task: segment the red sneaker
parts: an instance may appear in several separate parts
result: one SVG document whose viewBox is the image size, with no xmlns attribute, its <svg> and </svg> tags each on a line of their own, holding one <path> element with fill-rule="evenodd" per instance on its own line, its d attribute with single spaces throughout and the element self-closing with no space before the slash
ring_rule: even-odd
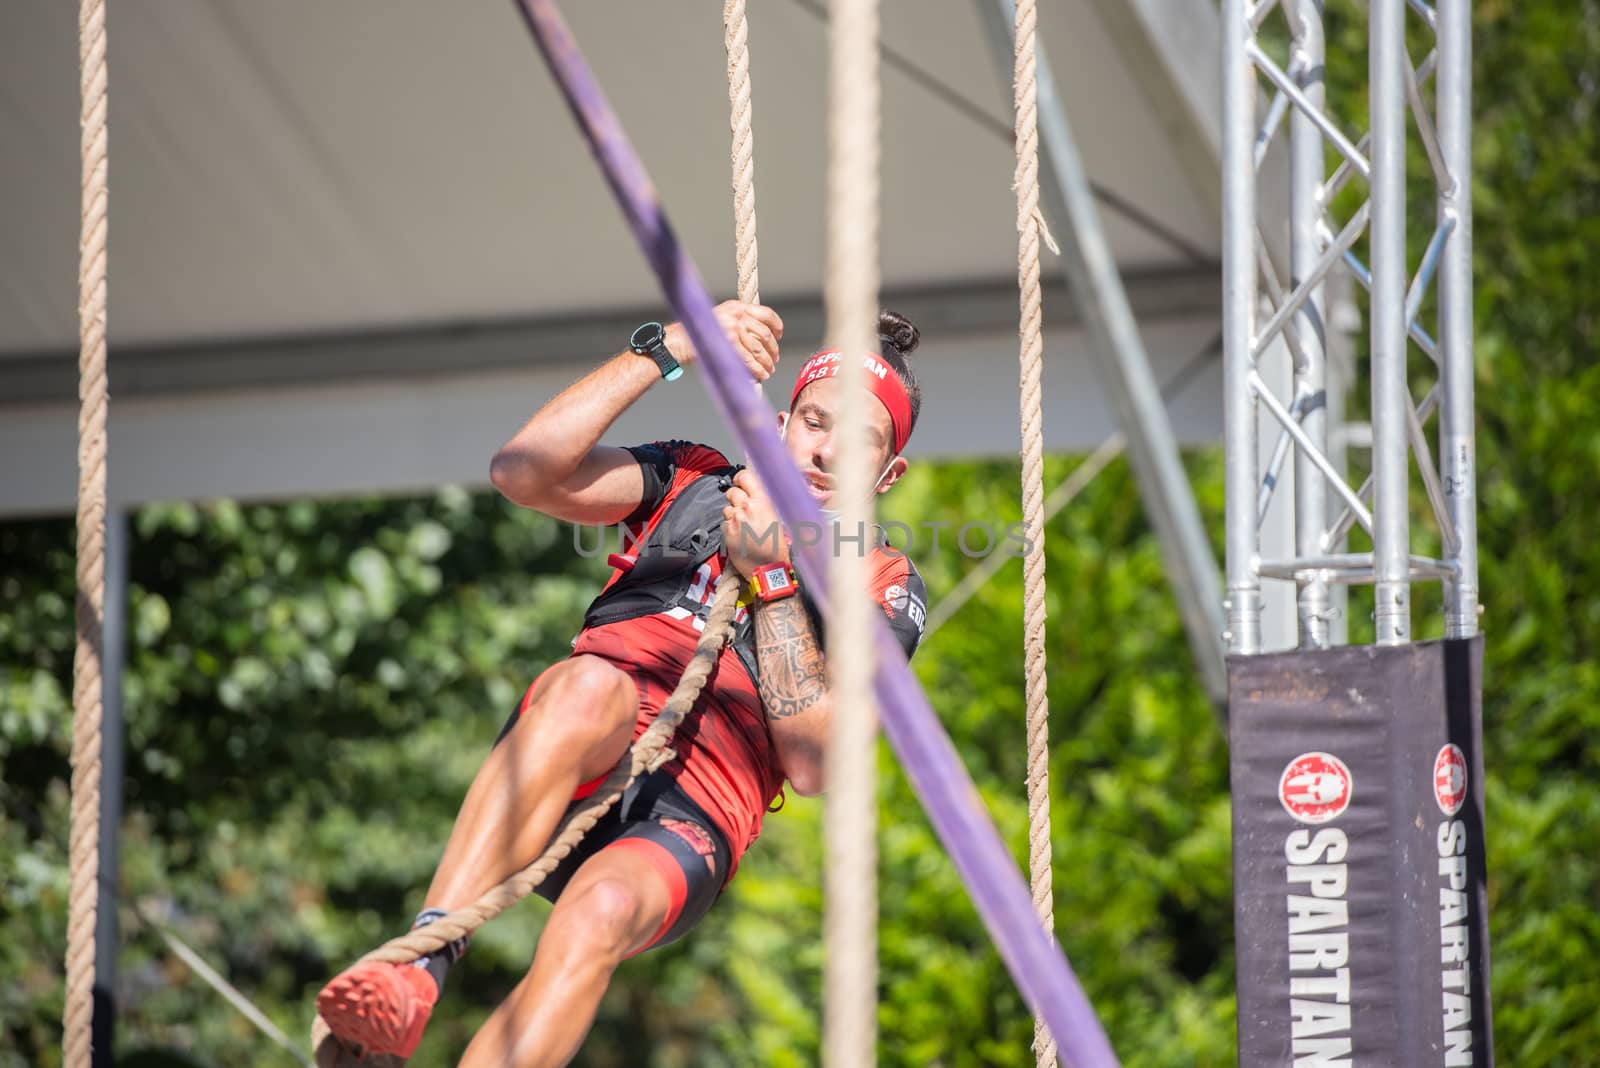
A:
<svg viewBox="0 0 1600 1068">
<path fill-rule="evenodd" d="M 417 1047 L 439 991 L 428 971 L 411 965 L 371 962 L 356 964 L 332 980 L 318 995 L 318 1011 L 335 1037 L 344 1042 L 359 1045 L 365 1053 L 409 1057 Z"/>
</svg>

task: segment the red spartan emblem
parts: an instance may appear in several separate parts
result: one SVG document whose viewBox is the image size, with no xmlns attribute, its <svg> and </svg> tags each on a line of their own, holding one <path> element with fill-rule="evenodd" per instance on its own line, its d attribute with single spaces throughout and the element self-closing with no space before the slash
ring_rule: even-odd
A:
<svg viewBox="0 0 1600 1068">
<path fill-rule="evenodd" d="M 716 875 L 715 847 L 709 833 L 703 828 L 693 822 L 667 818 L 659 821 L 663 828 L 679 837 L 704 859 L 711 875 Z"/>
<path fill-rule="evenodd" d="M 1467 766 L 1462 748 L 1452 743 L 1442 747 L 1437 755 L 1433 769 L 1433 785 L 1436 801 L 1444 815 L 1453 816 L 1460 810 L 1466 798 L 1468 777 Z"/>
<path fill-rule="evenodd" d="M 1348 767 L 1336 757 L 1324 752 L 1308 752 L 1291 761 L 1283 771 L 1279 785 L 1279 799 L 1291 816 L 1302 822 L 1315 824 L 1330 821 L 1343 813 L 1350 803 L 1353 790 L 1353 779 Z"/>
</svg>

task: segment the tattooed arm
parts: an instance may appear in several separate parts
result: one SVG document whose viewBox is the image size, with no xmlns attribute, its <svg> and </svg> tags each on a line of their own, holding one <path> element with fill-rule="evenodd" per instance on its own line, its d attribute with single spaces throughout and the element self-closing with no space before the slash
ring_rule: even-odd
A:
<svg viewBox="0 0 1600 1068">
<path fill-rule="evenodd" d="M 769 602 L 757 601 L 752 607 L 759 674 L 758 687 L 769 733 L 793 791 L 803 796 L 817 796 L 823 788 L 832 709 L 821 643 L 800 596 L 793 596 Z M 767 534 L 778 529 L 777 515 L 754 473 L 746 469 L 735 476 L 723 512 L 726 565 L 744 577 L 769 564 L 790 562 L 787 542 Z"/>
<path fill-rule="evenodd" d="M 825 757 L 832 711 L 823 656 L 818 638 L 799 596 L 754 605 L 754 627 L 759 667 L 759 690 L 770 733 L 793 790 L 803 796 L 816 796 L 823 790 Z"/>
</svg>

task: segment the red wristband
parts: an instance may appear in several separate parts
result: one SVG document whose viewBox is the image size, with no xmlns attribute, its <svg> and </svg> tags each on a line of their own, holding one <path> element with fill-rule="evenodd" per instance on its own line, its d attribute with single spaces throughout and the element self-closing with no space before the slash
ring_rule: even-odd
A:
<svg viewBox="0 0 1600 1068">
<path fill-rule="evenodd" d="M 794 595 L 798 590 L 798 583 L 793 569 L 786 563 L 772 563 L 757 568 L 751 578 L 749 588 L 749 595 L 764 602 L 779 600 Z"/>
</svg>

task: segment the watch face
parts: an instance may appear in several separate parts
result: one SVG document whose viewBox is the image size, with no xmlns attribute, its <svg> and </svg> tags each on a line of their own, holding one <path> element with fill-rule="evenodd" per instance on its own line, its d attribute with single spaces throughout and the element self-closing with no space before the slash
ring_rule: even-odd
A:
<svg viewBox="0 0 1600 1068">
<path fill-rule="evenodd" d="M 635 330 L 630 341 L 631 348 L 642 353 L 648 353 L 652 347 L 661 342 L 664 336 L 664 327 L 658 322 L 650 322 L 642 325 Z"/>
</svg>

